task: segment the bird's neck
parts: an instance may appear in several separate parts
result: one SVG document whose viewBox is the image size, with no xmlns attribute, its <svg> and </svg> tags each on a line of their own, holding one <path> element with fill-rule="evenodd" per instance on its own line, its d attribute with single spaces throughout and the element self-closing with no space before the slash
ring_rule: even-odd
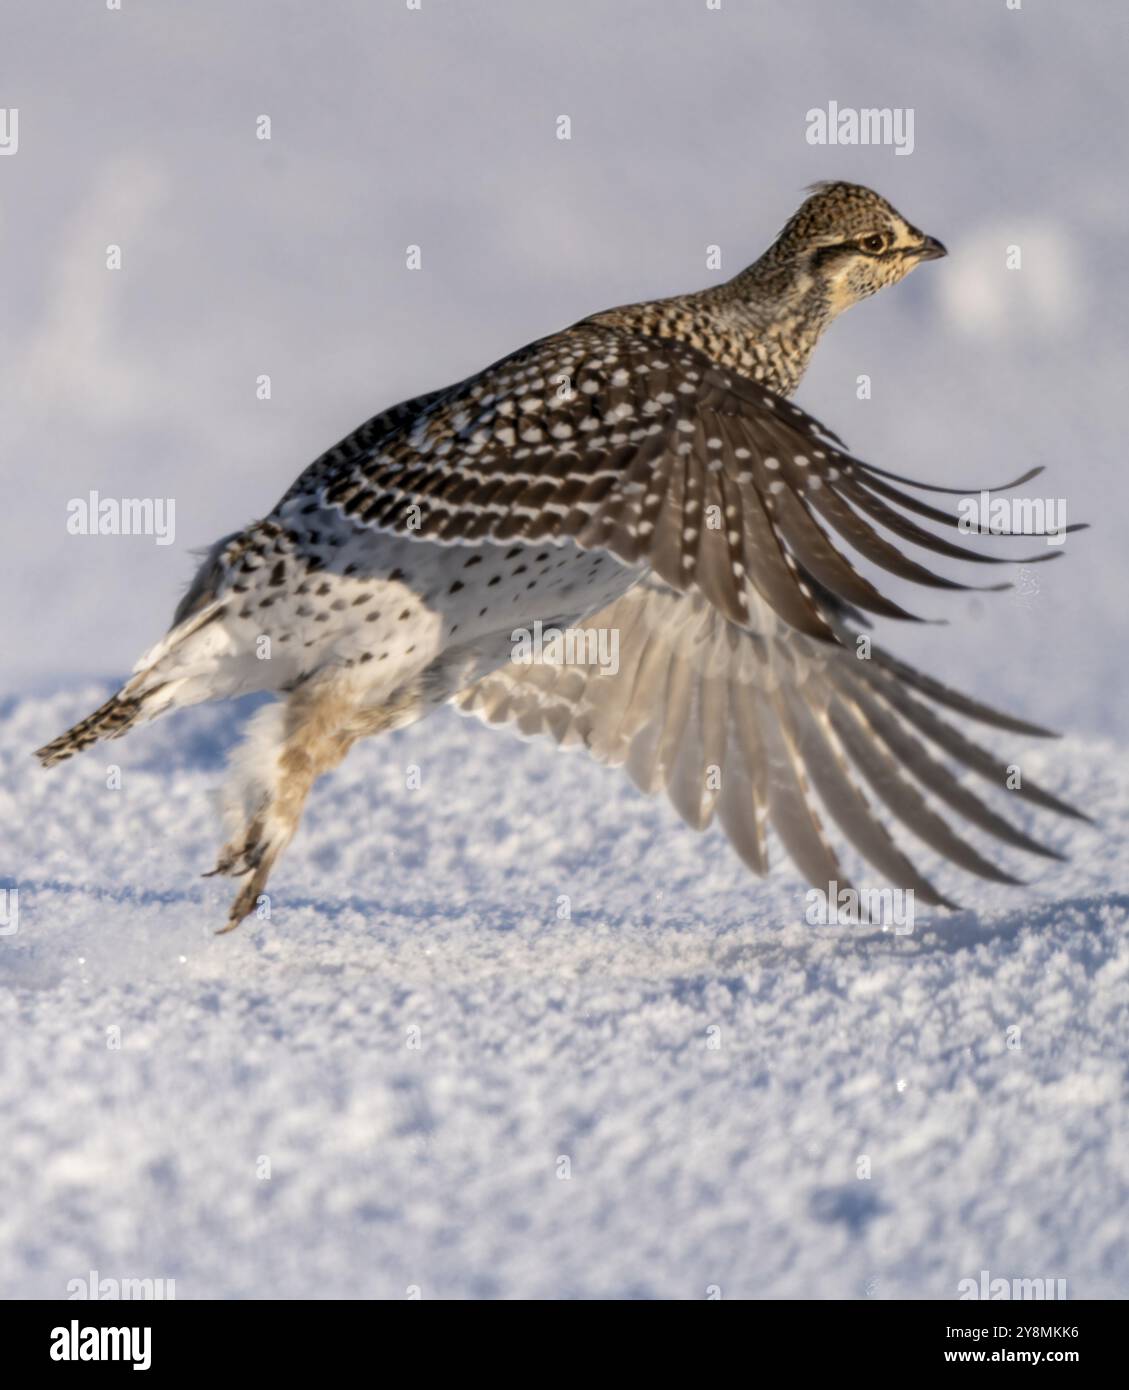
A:
<svg viewBox="0 0 1129 1390">
<path fill-rule="evenodd" d="M 835 315 L 823 285 L 807 272 L 797 272 L 794 266 L 778 264 L 770 252 L 724 285 L 706 293 L 714 313 L 746 347 L 760 369 L 752 374 L 781 395 L 791 395 L 799 384 L 819 340 Z"/>
<path fill-rule="evenodd" d="M 764 383 L 770 389 L 787 397 L 796 390 L 821 335 L 835 315 L 823 288 L 811 277 L 773 259 L 772 251 L 725 284 L 700 292 L 644 304 L 626 306 L 594 317 L 636 332 L 688 342 L 717 363 Z"/>
</svg>

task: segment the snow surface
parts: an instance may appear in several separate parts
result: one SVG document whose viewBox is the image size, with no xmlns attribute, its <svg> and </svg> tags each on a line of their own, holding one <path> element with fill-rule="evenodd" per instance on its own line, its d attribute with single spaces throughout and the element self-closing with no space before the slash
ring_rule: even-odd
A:
<svg viewBox="0 0 1129 1390">
<path fill-rule="evenodd" d="M 5 690 L 0 716 L 0 884 L 19 887 L 19 930 L 0 941 L 0 1296 L 62 1296 L 74 1278 L 175 1278 L 177 1296 L 422 1296 L 954 1297 L 964 1277 L 1066 1278 L 1069 1296 L 1128 1296 L 1129 706 L 1125 433 L 1129 87 L 1122 71 L 1129 11 L 1101 0 L 1009 8 L 976 0 L 686 2 L 426 0 L 421 11 L 363 0 L 152 0 L 111 13 L 84 0 L 5 7 L 0 101 L 20 109 L 19 153 L 0 159 L 0 279 L 7 350 L 0 379 Z M 200 547 L 267 510 L 308 460 L 379 407 L 458 377 L 599 307 L 707 284 L 706 247 L 721 246 L 726 276 L 760 252 L 816 178 L 868 182 L 951 252 L 851 314 L 821 344 L 799 400 L 878 466 L 954 485 L 982 485 L 1045 463 L 1041 489 L 1095 529 L 1068 541 L 1062 562 L 1024 572 L 1017 596 L 893 595 L 952 626 L 882 629 L 886 646 L 973 693 L 1070 733 L 1057 745 L 994 738 L 993 747 L 1100 819 L 1094 829 L 1044 816 L 1021 818 L 1072 859 L 1063 866 L 1008 859 L 1033 885 L 1013 891 L 936 875 L 968 910 L 919 922 L 911 937 L 804 925 L 804 886 L 782 866 L 766 884 L 747 876 L 717 832 L 700 840 L 616 774 L 445 714 L 356 752 L 314 792 L 303 829 L 272 879 L 272 918 L 217 939 L 231 885 L 202 878 L 219 845 L 209 799 L 247 710 L 192 710 L 44 775 L 28 754 L 93 707 L 163 630 Z M 806 144 L 805 113 L 830 102 L 915 108 L 915 153 Z M 67 534 L 67 502 L 90 492 L 176 500 L 176 542 Z M 259 113 L 273 116 L 272 141 L 253 138 Z M 108 244 L 123 247 L 123 270 L 104 269 Z M 405 271 L 405 247 L 419 244 L 423 271 Z"/>
<path fill-rule="evenodd" d="M 616 773 L 448 714 L 361 749 L 314 792 L 305 827 L 273 880 L 272 917 L 219 937 L 229 885 L 199 879 L 217 847 L 207 798 L 240 718 L 234 709 L 192 711 L 45 775 L 27 751 L 102 697 L 95 687 L 9 709 L 2 736 L 8 856 L 20 866 L 20 932 L 0 940 L 4 1177 L 0 1207 L 0 1292 L 60 1297 L 71 1278 L 173 1277 L 178 1297 L 402 1297 L 414 1285 L 426 1296 L 704 1296 L 953 1297 L 965 1276 L 1066 1278 L 1069 1296 L 1126 1296 L 1129 1284 L 1124 1208 L 1129 1186 L 1124 1047 L 1129 994 L 1125 761 L 1100 742 L 1068 742 L 1023 762 L 1030 775 L 1065 770 L 1064 793 L 1103 815 L 1108 833 L 1038 818 L 1055 845 L 1076 855 L 1023 891 L 973 888 L 973 910 L 919 924 L 911 937 L 803 924 L 804 887 L 784 869 L 764 885 L 749 879 L 717 831 L 700 840 Z M 122 768 L 120 790 L 105 786 L 110 757 Z"/>
</svg>

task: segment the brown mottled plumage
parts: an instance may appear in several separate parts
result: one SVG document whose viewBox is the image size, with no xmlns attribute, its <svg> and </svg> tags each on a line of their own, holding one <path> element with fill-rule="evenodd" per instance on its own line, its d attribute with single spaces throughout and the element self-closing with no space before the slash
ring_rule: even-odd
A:
<svg viewBox="0 0 1129 1390">
<path fill-rule="evenodd" d="M 965 787 L 937 752 L 1003 785 L 1004 769 L 941 716 L 947 710 L 1014 733 L 1044 733 L 961 696 L 880 653 L 858 661 L 854 633 L 864 614 L 910 618 L 853 565 L 833 536 L 879 568 L 924 586 L 963 589 L 905 554 L 906 540 L 944 557 L 999 563 L 919 524 L 955 527 L 953 517 L 915 494 L 934 489 L 866 465 L 789 400 L 825 327 L 842 311 L 945 251 L 869 189 L 841 183 L 818 186 L 759 260 L 723 286 L 606 311 L 523 348 L 469 379 L 396 406 L 371 419 L 309 467 L 266 519 L 216 543 L 176 613 L 173 627 L 109 703 L 38 753 L 47 766 L 168 709 L 261 688 L 287 697 L 256 716 L 226 804 L 230 838 L 214 871 L 246 876 L 228 927 L 255 908 L 273 863 L 295 831 L 309 787 L 360 738 L 411 722 L 444 701 L 527 735 L 544 734 L 625 768 L 644 791 L 665 790 L 687 823 L 703 829 L 716 815 L 745 862 L 766 873 L 768 823 L 811 883 L 847 882 L 818 814 L 820 805 L 865 859 L 927 903 L 944 903 L 879 817 L 866 787 L 899 825 L 966 871 L 1015 883 L 947 824 L 936 803 L 1012 847 L 1049 854 Z M 616 632 L 622 643 L 618 674 L 605 675 L 578 660 L 527 665 L 513 660 L 515 633 L 537 624 Z M 1025 779 L 1017 796 L 1065 814 L 1078 814 Z"/>
</svg>

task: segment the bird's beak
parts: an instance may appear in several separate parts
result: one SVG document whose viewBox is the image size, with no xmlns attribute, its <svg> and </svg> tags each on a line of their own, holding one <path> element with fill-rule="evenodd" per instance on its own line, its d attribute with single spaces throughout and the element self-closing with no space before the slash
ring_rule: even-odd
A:
<svg viewBox="0 0 1129 1390">
<path fill-rule="evenodd" d="M 947 249 L 940 241 L 930 236 L 926 236 L 920 247 L 916 248 L 914 254 L 921 260 L 939 259 L 947 255 Z"/>
</svg>

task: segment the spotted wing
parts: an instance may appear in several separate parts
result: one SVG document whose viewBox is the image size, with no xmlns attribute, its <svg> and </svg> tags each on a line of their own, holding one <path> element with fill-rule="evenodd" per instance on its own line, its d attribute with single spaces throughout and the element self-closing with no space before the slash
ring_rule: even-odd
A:
<svg viewBox="0 0 1129 1390">
<path fill-rule="evenodd" d="M 874 468 L 847 454 L 836 439 L 805 412 L 748 378 L 718 367 L 694 347 L 592 322 L 535 343 L 466 381 L 375 418 L 313 465 L 284 499 L 279 516 L 335 508 L 363 526 L 451 543 L 576 541 L 583 547 L 605 549 L 626 563 L 645 565 L 678 592 L 699 592 L 729 620 L 747 626 L 751 586 L 791 627 L 815 637 L 832 637 L 825 610 L 831 601 L 889 617 L 912 617 L 859 572 L 832 536 L 875 565 L 905 580 L 950 590 L 970 587 L 935 574 L 906 554 L 906 541 L 942 556 L 992 564 L 999 558 L 954 543 L 918 520 L 955 528 L 957 519 L 906 490 L 961 492 L 918 484 Z M 1057 556 L 1058 550 L 1029 558 L 1028 563 Z"/>
</svg>

